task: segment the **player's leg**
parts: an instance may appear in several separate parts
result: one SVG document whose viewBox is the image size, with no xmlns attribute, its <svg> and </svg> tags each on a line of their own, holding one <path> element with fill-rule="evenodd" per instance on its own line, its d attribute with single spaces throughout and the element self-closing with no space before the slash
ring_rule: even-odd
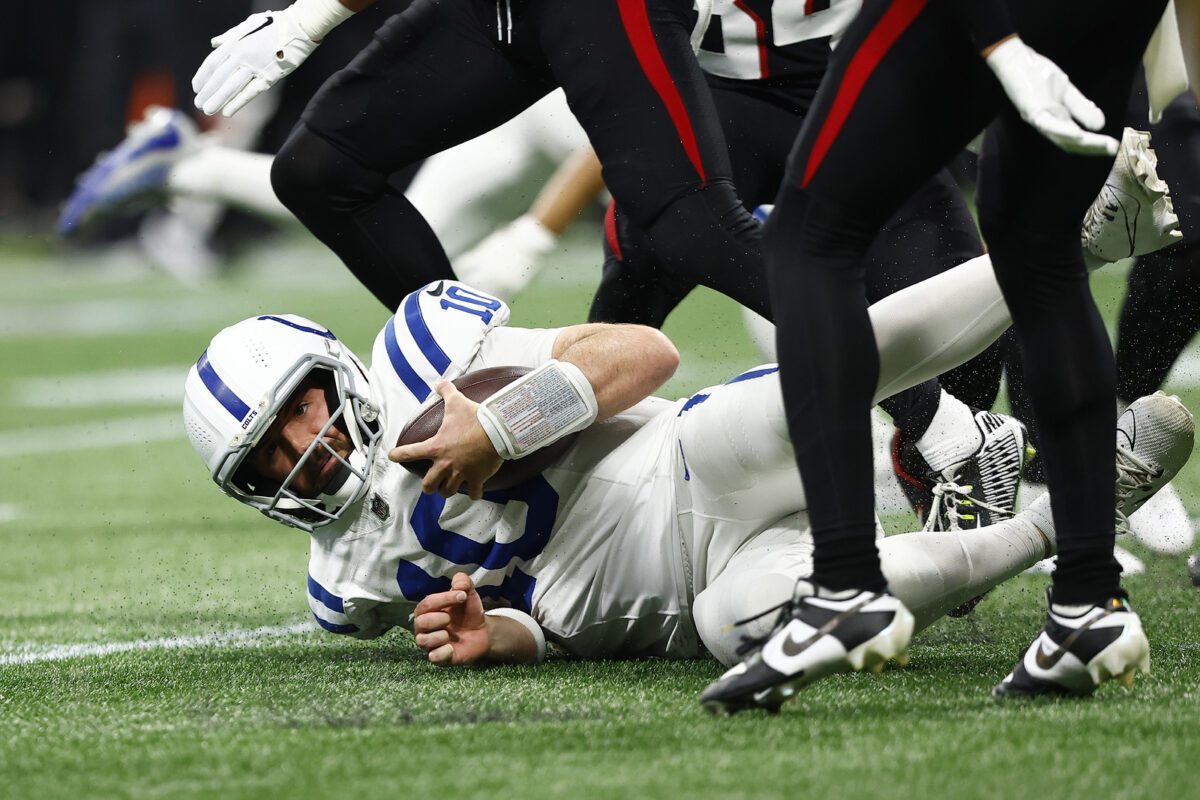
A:
<svg viewBox="0 0 1200 800">
<path fill-rule="evenodd" d="M 1112 159 L 1066 154 L 1007 109 L 988 132 L 981 161 L 978 200 L 982 228 L 1025 360 L 1025 377 L 1041 434 L 1039 445 L 1055 505 L 1060 549 L 1054 585 L 1057 603 L 1096 603 L 1119 592 L 1120 567 L 1113 557 L 1113 525 L 1108 501 L 1112 493 L 1109 433 L 1114 420 L 1115 375 L 1109 339 L 1092 297 L 1078 239 L 1082 218 L 1109 174 Z M 1105 132 L 1118 137 L 1134 74 L 1150 34 L 1161 15 L 1162 3 L 1148 3 L 1131 12 L 1126 3 L 1018 4 L 1015 21 L 1031 45 L 1053 59 L 1106 114 Z M 1061 28 L 1068 22 L 1077 25 L 1068 35 Z"/>
<path fill-rule="evenodd" d="M 907 533 L 883 538 L 878 542 L 883 566 L 891 590 L 912 610 L 917 631 L 924 628 L 964 601 L 991 589 L 1055 551 L 1057 531 L 1047 496 L 1016 517 L 970 532 Z M 735 553 L 720 561 L 693 602 L 693 617 L 705 646 L 726 665 L 737 663 L 744 637 L 757 641 L 770 634 L 778 606 L 792 599 L 792 586 L 812 571 L 812 539 L 803 529 L 803 515 L 795 515 L 776 522 L 744 543 Z M 1179 472 L 1190 456 L 1195 432 L 1191 414 L 1175 399 L 1160 394 L 1138 400 L 1123 417 L 1118 428 L 1116 509 L 1124 516 L 1133 512 Z M 1139 432 L 1133 445 L 1128 435 L 1135 427 Z M 1073 668 L 1078 673 L 1083 665 L 1077 662 Z M 1141 472 L 1135 479 L 1129 470 Z"/>
<path fill-rule="evenodd" d="M 1171 188 L 1174 209 L 1179 217 L 1183 239 L 1180 243 L 1142 257 L 1131 271 L 1128 290 L 1118 325 L 1116 347 L 1117 371 L 1117 397 L 1125 403 L 1161 388 L 1169 371 L 1187 344 L 1200 329 L 1200 108 L 1191 93 L 1185 93 L 1167 107 L 1160 122 L 1151 127 L 1152 144 L 1158 155 L 1158 171 Z"/>
<path fill-rule="evenodd" d="M 776 93 L 774 103 L 746 90 L 744 81 L 728 81 L 705 74 L 718 117 L 725 135 L 735 188 L 744 205 L 749 209 L 772 201 L 782 178 L 788 152 L 801 123 L 803 110 L 799 102 L 788 104 L 783 92 Z M 631 222 L 629 215 L 613 204 L 606 218 L 605 263 L 601 282 L 593 300 L 590 321 L 633 322 L 661 327 L 669 314 L 695 286 L 695 281 L 677 273 L 663 269 L 644 229 Z"/>
<path fill-rule="evenodd" d="M 815 105 L 792 154 L 788 177 L 765 231 L 765 254 L 775 299 L 780 362 L 790 430 L 809 497 L 817 550 L 814 577 L 831 588 L 884 588 L 873 543 L 872 449 L 868 411 L 879 378 L 879 358 L 867 311 L 864 256 L 884 222 L 983 126 L 998 92 L 977 53 L 942 4 L 880 3 L 867 5 L 836 50 Z"/>
<path fill-rule="evenodd" d="M 611 200 L 604 218 L 603 264 L 601 281 L 593 298 L 588 317 L 589 322 L 634 323 L 661 328 L 669 315 L 695 287 L 695 283 L 684 276 L 664 270 L 659 264 L 659 258 L 643 229 L 633 224 Z"/>
<path fill-rule="evenodd" d="M 1053 552 L 1052 539 L 1041 532 L 1037 523 L 1050 518 L 1048 513 L 1035 517 L 1033 512 L 970 532 L 918 532 L 885 537 L 878 542 L 883 568 L 891 589 L 913 613 L 916 630 L 923 629 L 969 599 L 990 590 Z M 742 659 L 738 650 L 747 641 L 758 641 L 768 636 L 777 620 L 779 606 L 791 600 L 797 581 L 811 575 L 813 548 L 811 534 L 803 529 L 803 515 L 780 522 L 746 542 L 694 599 L 692 614 L 705 648 L 728 667 Z"/>
<path fill-rule="evenodd" d="M 622 214 L 643 230 L 662 268 L 715 289 L 756 310 L 766 312 L 769 306 L 759 247 L 759 230 L 733 189 L 725 143 L 705 79 L 690 48 L 691 6 L 687 0 L 604 0 L 600 2 L 547 3 L 539 7 L 543 53 L 603 165 L 603 176 Z"/>
<path fill-rule="evenodd" d="M 315 235 L 328 245 L 381 302 L 394 309 L 407 291 L 430 280 L 454 275 L 444 252 L 432 230 L 412 204 L 389 185 L 387 176 L 418 160 L 485 132 L 510 118 L 553 88 L 551 79 L 513 58 L 532 31 L 514 31 L 511 41 L 498 42 L 494 7 L 479 0 L 420 0 L 382 26 L 371 45 L 318 92 L 275 161 L 271 177 L 277 195 Z"/>
</svg>

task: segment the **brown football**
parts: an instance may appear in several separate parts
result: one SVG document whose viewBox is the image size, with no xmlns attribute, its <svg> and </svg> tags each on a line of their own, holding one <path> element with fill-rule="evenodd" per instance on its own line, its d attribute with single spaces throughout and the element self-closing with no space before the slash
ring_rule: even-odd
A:
<svg viewBox="0 0 1200 800">
<path fill-rule="evenodd" d="M 503 462 L 498 472 L 485 483 L 484 490 L 503 490 L 512 488 L 540 474 L 556 460 L 571 446 L 578 434 L 573 433 L 522 458 Z M 480 402 L 532 370 L 525 367 L 510 366 L 486 368 L 467 373 L 452 382 L 456 388 L 471 400 Z M 442 424 L 445 403 L 439 398 L 407 425 L 396 442 L 397 446 L 419 443 L 433 437 Z M 404 462 L 401 466 L 423 477 L 433 462 L 426 460 Z"/>
</svg>

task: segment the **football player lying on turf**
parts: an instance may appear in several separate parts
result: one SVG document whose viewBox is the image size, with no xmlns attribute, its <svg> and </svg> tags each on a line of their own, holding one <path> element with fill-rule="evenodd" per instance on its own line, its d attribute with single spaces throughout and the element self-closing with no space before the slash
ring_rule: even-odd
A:
<svg viewBox="0 0 1200 800">
<path fill-rule="evenodd" d="M 648 395 L 674 371 L 678 353 L 660 331 L 633 325 L 581 325 L 547 331 L 505 327 L 509 311 L 501 301 L 454 282 L 439 282 L 409 295 L 375 340 L 370 371 L 322 325 L 291 315 L 255 317 L 219 332 L 186 379 L 184 414 L 189 437 L 221 490 L 279 521 L 310 531 L 309 602 L 317 621 L 331 631 L 370 639 L 396 626 L 414 630 L 435 663 L 538 660 L 547 638 L 577 657 L 696 656 L 706 648 L 726 664 L 735 662 L 741 639 L 768 631 L 770 617 L 733 625 L 786 601 L 810 565 L 811 542 L 805 534 L 805 499 L 788 441 L 775 366 L 761 367 L 675 403 Z M 881 356 L 880 395 L 925 379 L 976 353 L 1007 326 L 1007 313 L 987 262 L 972 262 L 876 303 L 871 310 Z M 900 535 L 879 541 L 890 585 L 924 625 L 1052 552 L 1054 530 L 1047 500 L 1021 515 L 975 531 Z M 1190 448 L 1191 416 L 1174 401 L 1161 396 L 1133 406 L 1140 437 L 1122 453 L 1129 490 L 1121 494 L 1125 513 L 1174 473 Z M 503 460 L 577 431 L 575 442 L 545 470 L 510 488 L 490 491 L 485 483 Z M 533 367 L 531 375 L 494 394 L 479 408 L 445 381 L 485 367 Z M 423 444 L 388 450 L 437 392 L 445 399 L 445 420 L 437 435 Z M 516 400 L 545 414 L 533 440 L 510 412 Z M 432 458 L 423 479 L 394 462 Z M 477 595 L 507 606 L 480 616 Z"/>
</svg>

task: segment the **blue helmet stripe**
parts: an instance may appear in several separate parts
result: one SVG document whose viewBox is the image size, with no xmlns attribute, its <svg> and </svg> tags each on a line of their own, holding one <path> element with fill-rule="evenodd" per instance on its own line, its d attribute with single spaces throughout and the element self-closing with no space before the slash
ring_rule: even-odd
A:
<svg viewBox="0 0 1200 800">
<path fill-rule="evenodd" d="M 451 360 L 435 340 L 424 319 L 420 307 L 419 297 L 422 291 L 417 291 L 410 294 L 404 302 L 404 311 L 406 323 L 413 338 L 429 362 L 439 374 L 444 374 L 451 364 Z"/>
<path fill-rule="evenodd" d="M 385 348 L 390 361 L 397 375 L 418 401 L 422 402 L 427 398 L 431 391 L 429 387 L 408 362 L 400 349 L 395 330 L 395 315 L 388 320 L 384 330 Z"/>
<path fill-rule="evenodd" d="M 337 338 L 330 331 L 313 328 L 306 326 L 278 317 L 270 315 L 264 315 L 257 318 L 259 321 L 266 320 L 274 321 L 297 330 L 317 335 L 330 340 L 334 340 Z"/>
<path fill-rule="evenodd" d="M 231 390 L 217 374 L 207 358 L 207 349 L 197 362 L 197 370 L 202 381 L 212 394 L 231 415 L 240 422 L 249 414 L 251 408 Z"/>
</svg>

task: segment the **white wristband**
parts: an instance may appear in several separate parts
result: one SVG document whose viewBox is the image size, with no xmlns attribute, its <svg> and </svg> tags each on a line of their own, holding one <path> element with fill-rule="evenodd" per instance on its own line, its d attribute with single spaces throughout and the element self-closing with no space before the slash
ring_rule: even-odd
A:
<svg viewBox="0 0 1200 800">
<path fill-rule="evenodd" d="M 479 405 L 477 417 L 499 455 L 506 460 L 520 458 L 569 434 L 586 428 L 596 419 L 598 408 L 593 388 L 581 370 L 572 363 L 551 360 L 498 391 Z"/>
<path fill-rule="evenodd" d="M 502 607 L 489 610 L 485 612 L 487 616 L 492 616 L 508 618 L 520 624 L 527 629 L 534 639 L 537 647 L 536 663 L 540 663 L 545 659 L 546 643 L 544 633 L 541 628 L 531 616 L 517 609 Z"/>
<path fill-rule="evenodd" d="M 344 6 L 337 0 L 296 0 L 289 9 L 300 29 L 314 42 L 319 42 L 336 26 L 353 16 L 354 12 Z"/>
</svg>

